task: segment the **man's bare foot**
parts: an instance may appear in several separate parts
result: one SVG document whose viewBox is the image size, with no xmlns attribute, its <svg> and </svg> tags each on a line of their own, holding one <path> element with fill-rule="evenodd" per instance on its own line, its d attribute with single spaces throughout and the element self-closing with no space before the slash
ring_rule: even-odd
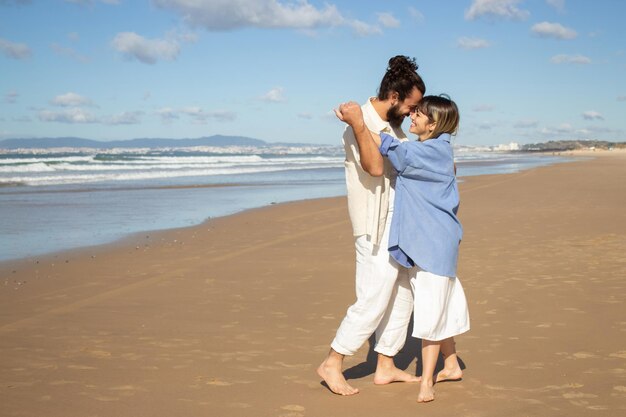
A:
<svg viewBox="0 0 626 417">
<path fill-rule="evenodd" d="M 432 381 L 428 382 L 429 381 L 423 381 L 420 385 L 420 391 L 418 395 L 418 402 L 421 403 L 430 402 L 434 400 L 435 394 Z"/>
<path fill-rule="evenodd" d="M 317 374 L 323 379 L 330 390 L 337 395 L 347 396 L 356 394 L 360 391 L 348 384 L 340 368 L 328 363 L 328 358 L 317 368 Z"/>
<path fill-rule="evenodd" d="M 445 368 L 438 373 L 435 379 L 437 383 L 445 381 L 458 381 L 462 379 L 463 373 L 461 368 L 457 365 L 456 367 L 448 369 Z"/>
<path fill-rule="evenodd" d="M 376 370 L 374 378 L 374 384 L 381 385 L 387 384 L 395 382 L 419 382 L 421 378 L 410 374 L 396 367 L 388 368 L 383 368 L 382 370 L 380 366 Z"/>
</svg>

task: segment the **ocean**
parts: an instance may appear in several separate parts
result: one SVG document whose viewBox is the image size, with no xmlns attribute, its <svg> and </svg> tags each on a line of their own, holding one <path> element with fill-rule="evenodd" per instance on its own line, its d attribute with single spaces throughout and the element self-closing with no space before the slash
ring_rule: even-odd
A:
<svg viewBox="0 0 626 417">
<path fill-rule="evenodd" d="M 124 149 L 100 150 L 81 149 L 0 151 L 0 261 L 30 257 L 76 248 L 112 242 L 134 233 L 195 225 L 211 218 L 228 215 L 245 210 L 283 202 L 345 195 L 343 147 L 326 146 L 266 146 L 262 147 L 212 147 L 180 149 Z M 475 175 L 511 173 L 538 166 L 567 161 L 562 157 L 548 155 L 494 152 L 460 149 L 455 152 L 459 178 Z"/>
</svg>

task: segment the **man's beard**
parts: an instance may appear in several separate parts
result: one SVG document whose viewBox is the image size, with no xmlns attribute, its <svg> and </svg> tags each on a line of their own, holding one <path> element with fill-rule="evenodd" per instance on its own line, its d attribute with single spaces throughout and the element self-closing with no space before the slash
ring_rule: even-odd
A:
<svg viewBox="0 0 626 417">
<path fill-rule="evenodd" d="M 387 119 L 391 126 L 395 128 L 399 128 L 401 125 L 406 115 L 403 114 L 399 112 L 399 105 L 397 104 L 390 107 L 387 112 Z"/>
</svg>

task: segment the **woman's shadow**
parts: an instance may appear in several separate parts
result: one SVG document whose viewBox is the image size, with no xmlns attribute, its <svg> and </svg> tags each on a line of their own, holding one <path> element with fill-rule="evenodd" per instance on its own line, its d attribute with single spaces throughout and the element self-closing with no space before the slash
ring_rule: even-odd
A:
<svg viewBox="0 0 626 417">
<path fill-rule="evenodd" d="M 411 336 L 413 328 L 413 319 L 411 318 L 404 347 L 398 353 L 394 358 L 395 365 L 400 369 L 406 371 L 414 360 L 416 360 L 414 375 L 421 376 L 422 372 L 421 345 L 421 340 Z M 369 338 L 369 350 L 365 361 L 345 370 L 343 374 L 346 380 L 363 378 L 374 373 L 376 368 L 378 353 L 374 350 L 375 344 L 375 334 Z M 435 370 L 435 374 L 441 370 L 444 366 L 443 356 L 440 354 Z M 467 367 L 460 357 L 458 357 L 460 367 L 464 370 Z"/>
</svg>

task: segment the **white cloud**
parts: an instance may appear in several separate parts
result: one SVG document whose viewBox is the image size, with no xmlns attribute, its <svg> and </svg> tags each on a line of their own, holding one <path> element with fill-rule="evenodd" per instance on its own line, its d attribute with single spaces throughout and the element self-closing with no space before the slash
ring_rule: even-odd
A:
<svg viewBox="0 0 626 417">
<path fill-rule="evenodd" d="M 545 127 L 539 130 L 539 134 L 540 133 L 544 135 L 569 134 L 573 134 L 575 130 L 574 129 L 570 124 L 566 123 L 562 123 L 561 125 L 554 127 Z"/>
<path fill-rule="evenodd" d="M 383 13 L 378 13 L 378 21 L 383 27 L 388 28 L 396 28 L 400 27 L 400 21 L 395 18 L 391 13 L 385 12 Z"/>
<path fill-rule="evenodd" d="M 626 95 L 622 95 L 617 97 L 617 101 L 626 101 Z"/>
<path fill-rule="evenodd" d="M 162 122 L 166 124 L 168 124 L 175 120 L 175 119 L 179 119 L 179 116 L 178 111 L 168 107 L 164 108 L 163 108 L 156 110 L 156 114 L 160 117 Z"/>
<path fill-rule="evenodd" d="M 60 111 L 54 111 L 44 110 L 40 111 L 38 116 L 40 121 L 49 122 L 56 122 L 74 124 L 78 124 L 97 123 L 99 122 L 98 118 L 82 109 L 78 108 L 71 108 Z"/>
<path fill-rule="evenodd" d="M 272 89 L 262 96 L 260 99 L 267 102 L 272 102 L 274 103 L 283 102 L 287 101 L 284 95 L 284 89 L 281 87 L 277 87 Z"/>
<path fill-rule="evenodd" d="M 560 137 L 568 139 L 582 139 L 598 133 L 601 130 L 598 128 L 577 128 L 568 123 L 563 123 L 558 126 L 550 127 L 546 127 L 538 130 L 538 134 L 542 135 L 548 139 L 554 139 L 560 136 Z"/>
<path fill-rule="evenodd" d="M 469 50 L 486 48 L 492 45 L 486 40 L 478 38 L 461 37 L 457 41 L 457 46 L 460 48 Z"/>
<path fill-rule="evenodd" d="M 591 64 L 591 59 L 585 56 L 581 55 L 572 55 L 560 54 L 552 57 L 550 61 L 555 64 L 579 64 L 584 65 Z"/>
<path fill-rule="evenodd" d="M 163 123 L 168 124 L 184 115 L 190 117 L 194 122 L 204 124 L 210 119 L 220 122 L 232 121 L 236 119 L 236 113 L 225 110 L 205 111 L 201 108 L 196 106 L 190 106 L 179 109 L 175 109 L 167 107 L 157 110 L 156 114 L 160 116 Z"/>
<path fill-rule="evenodd" d="M 488 18 L 495 19 L 506 18 L 504 19 L 523 20 L 529 16 L 529 11 L 518 9 L 517 4 L 522 2 L 520 0 L 474 0 L 472 4 L 465 14 L 465 18 L 468 20 L 474 20 L 483 16 Z"/>
<path fill-rule="evenodd" d="M 133 32 L 123 32 L 117 34 L 112 42 L 113 47 L 129 59 L 134 59 L 147 64 L 154 64 L 159 60 L 173 61 L 177 58 L 180 52 L 180 48 L 179 44 L 176 40 L 166 39 L 147 39 Z"/>
<path fill-rule="evenodd" d="M 485 104 L 481 104 L 476 106 L 472 109 L 474 112 L 490 112 L 494 110 L 494 107 L 491 105 Z"/>
<path fill-rule="evenodd" d="M 557 11 L 562 12 L 565 10 L 565 0 L 546 0 L 546 3 L 557 10 Z"/>
<path fill-rule="evenodd" d="M 408 9 L 410 17 L 413 19 L 419 22 L 421 22 L 425 20 L 423 13 L 422 13 L 417 9 L 413 7 L 409 7 Z"/>
<path fill-rule="evenodd" d="M 538 36 L 544 38 L 552 38 L 568 40 L 569 39 L 573 39 L 577 37 L 577 33 L 573 30 L 565 27 L 558 23 L 542 22 L 536 24 L 532 26 L 531 31 Z"/>
<path fill-rule="evenodd" d="M 350 25 L 354 31 L 357 35 L 365 37 L 365 36 L 378 35 L 382 34 L 382 30 L 378 27 L 373 25 L 368 24 L 358 20 L 350 21 Z"/>
<path fill-rule="evenodd" d="M 57 54 L 61 56 L 65 56 L 75 60 L 82 63 L 86 63 L 90 62 L 90 58 L 84 55 L 80 54 L 73 49 L 68 47 L 65 47 L 55 43 L 52 43 L 50 46 L 53 51 Z"/>
<path fill-rule="evenodd" d="M 93 104 L 91 100 L 78 94 L 72 92 L 68 92 L 68 93 L 56 96 L 55 98 L 51 100 L 51 104 L 58 106 L 69 107 L 74 107 L 78 106 L 91 105 Z"/>
<path fill-rule="evenodd" d="M 309 29 L 321 27 L 337 26 L 344 23 L 344 19 L 334 5 L 327 4 L 322 8 L 317 8 L 304 0 L 286 3 L 274 0 L 152 0 L 159 7 L 173 10 L 179 14 L 192 26 L 199 26 L 209 30 L 226 30 L 247 27 Z"/>
<path fill-rule="evenodd" d="M 137 124 L 141 123 L 141 117 L 144 113 L 140 111 L 133 111 L 129 112 L 123 112 L 119 114 L 111 116 L 105 119 L 104 118 L 104 123 L 110 125 L 124 125 Z"/>
<path fill-rule="evenodd" d="M 582 139 L 590 139 L 597 138 L 598 133 L 605 133 L 620 134 L 619 130 L 592 126 L 585 128 L 577 128 L 567 123 L 564 123 L 554 127 L 546 127 L 538 130 L 537 134 L 548 140 L 559 139 L 569 139 L 573 140 Z"/>
<path fill-rule="evenodd" d="M 198 36 L 196 33 L 188 32 L 187 31 L 183 32 L 177 29 L 167 31 L 165 38 L 171 40 L 189 43 L 194 43 L 198 41 Z"/>
<path fill-rule="evenodd" d="M 359 36 L 377 35 L 383 32 L 379 27 L 356 20 L 345 19 L 334 4 L 326 4 L 317 8 L 306 0 L 224 0 L 151 0 L 156 6 L 173 11 L 182 17 L 185 22 L 193 27 L 200 27 L 210 31 L 220 31 L 240 29 L 247 27 L 281 29 L 294 29 L 309 36 L 314 36 L 314 29 L 343 26 L 351 28 Z M 378 23 L 382 25 L 396 25 L 397 20 L 389 14 L 384 13 L 383 22 Z"/>
<path fill-rule="evenodd" d="M 16 91 L 10 91 L 6 93 L 5 98 L 5 102 L 8 103 L 13 104 L 17 102 L 17 97 L 18 99 L 19 95 Z"/>
<path fill-rule="evenodd" d="M 583 113 L 582 112 L 582 117 L 586 120 L 604 120 L 604 118 L 600 113 L 596 111 L 591 110 Z"/>
<path fill-rule="evenodd" d="M 512 125 L 516 128 L 525 129 L 538 127 L 538 121 L 534 120 L 521 120 Z"/>
<path fill-rule="evenodd" d="M 32 54 L 30 48 L 25 44 L 16 43 L 0 38 L 0 51 L 2 51 L 6 57 L 19 60 L 29 58 Z"/>
</svg>

